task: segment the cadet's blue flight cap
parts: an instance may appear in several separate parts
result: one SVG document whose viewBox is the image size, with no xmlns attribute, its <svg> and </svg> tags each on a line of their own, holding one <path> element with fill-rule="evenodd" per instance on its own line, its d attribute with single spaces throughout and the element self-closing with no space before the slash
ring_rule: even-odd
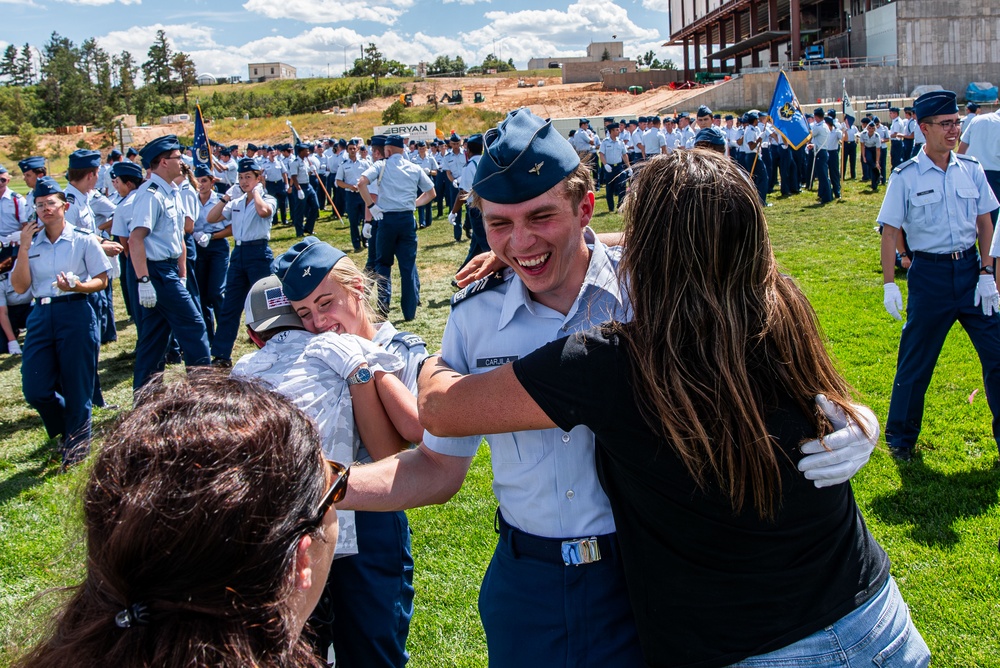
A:
<svg viewBox="0 0 1000 668">
<path fill-rule="evenodd" d="M 378 147 L 384 147 L 386 144 L 387 135 L 375 135 L 371 138 L 370 143 L 373 148 Z"/>
<path fill-rule="evenodd" d="M 403 148 L 405 144 L 402 136 L 398 135 L 389 135 L 385 141 L 385 146 L 390 146 L 398 148 Z"/>
<path fill-rule="evenodd" d="M 126 151 L 126 157 L 130 157 L 135 156 L 139 154 L 137 150 L 133 147 L 128 147 Z"/>
<path fill-rule="evenodd" d="M 112 165 L 111 170 L 112 175 L 117 178 L 124 176 L 133 176 L 141 181 L 143 178 L 143 171 L 140 166 L 130 161 L 121 161 Z"/>
<path fill-rule="evenodd" d="M 702 142 L 707 142 L 716 146 L 725 146 L 726 140 L 721 130 L 718 127 L 712 126 L 703 129 L 698 132 L 695 138 L 695 144 Z"/>
<path fill-rule="evenodd" d="M 243 173 L 247 172 L 260 171 L 260 169 L 257 164 L 253 159 L 249 158 L 241 158 L 238 163 L 238 167 L 237 169 L 238 173 Z"/>
<path fill-rule="evenodd" d="M 710 116 L 712 115 L 712 111 L 709 107 L 705 105 L 701 105 L 697 111 L 697 117 L 702 118 L 700 117 Z"/>
<path fill-rule="evenodd" d="M 919 121 L 927 117 L 939 115 L 958 114 L 957 97 L 955 92 L 944 90 L 938 90 L 925 93 L 916 99 L 914 103 L 914 111 Z"/>
<path fill-rule="evenodd" d="M 101 159 L 101 155 L 99 151 L 94 150 L 78 149 L 69 155 L 69 169 L 84 169 L 100 167 Z"/>
<path fill-rule="evenodd" d="M 45 159 L 41 156 L 31 156 L 18 162 L 18 165 L 22 172 L 32 170 L 43 169 L 45 166 Z"/>
<path fill-rule="evenodd" d="M 337 262 L 346 256 L 343 252 L 314 237 L 308 237 L 292 246 L 286 252 L 273 261 L 272 270 L 281 282 L 284 293 L 292 301 L 304 300 L 315 290 Z"/>
<path fill-rule="evenodd" d="M 120 150 L 116 149 L 112 149 L 109 153 L 108 157 L 113 159 L 117 159 L 122 157 L 122 154 Z"/>
<path fill-rule="evenodd" d="M 499 126 L 488 131 L 484 137 L 485 152 L 477 170 L 472 188 L 478 196 L 488 201 L 503 204 L 520 203 L 537 197 L 555 186 L 576 169 L 581 162 L 576 150 L 559 134 L 550 121 L 544 121 L 524 107 L 509 113 Z"/>
<path fill-rule="evenodd" d="M 194 169 L 194 174 L 195 178 L 199 178 L 212 176 L 212 172 L 207 166 L 203 165 L 197 165 Z"/>
<path fill-rule="evenodd" d="M 33 190 L 33 195 L 36 199 L 54 194 L 64 194 L 63 190 L 55 180 L 51 176 L 46 176 L 38 179 Z"/>
<path fill-rule="evenodd" d="M 139 152 L 143 167 L 149 169 L 153 158 L 163 153 L 175 150 L 180 150 L 180 143 L 175 135 L 167 135 L 156 138 L 145 145 Z"/>
</svg>

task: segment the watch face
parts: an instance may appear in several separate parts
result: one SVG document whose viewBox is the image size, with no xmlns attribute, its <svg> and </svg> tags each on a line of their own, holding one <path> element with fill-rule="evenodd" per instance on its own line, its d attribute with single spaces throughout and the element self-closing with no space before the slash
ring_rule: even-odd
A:
<svg viewBox="0 0 1000 668">
<path fill-rule="evenodd" d="M 349 380 L 349 384 L 363 384 L 369 382 L 372 378 L 372 374 L 369 368 L 365 367 L 361 367 Z"/>
</svg>

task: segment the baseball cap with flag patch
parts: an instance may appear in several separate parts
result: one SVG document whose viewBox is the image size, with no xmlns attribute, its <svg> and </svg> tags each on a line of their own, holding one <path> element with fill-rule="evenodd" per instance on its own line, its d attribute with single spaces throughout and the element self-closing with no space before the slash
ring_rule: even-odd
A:
<svg viewBox="0 0 1000 668">
<path fill-rule="evenodd" d="M 259 333 L 278 328 L 291 328 L 304 329 L 300 319 L 283 291 L 280 280 L 273 274 L 257 281 L 252 287 L 245 301 L 245 317 L 247 326 L 255 332 Z"/>
</svg>

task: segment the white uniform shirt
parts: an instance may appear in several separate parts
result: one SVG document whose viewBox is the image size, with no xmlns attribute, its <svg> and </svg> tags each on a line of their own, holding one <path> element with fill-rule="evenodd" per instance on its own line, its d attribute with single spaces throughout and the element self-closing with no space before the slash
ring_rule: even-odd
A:
<svg viewBox="0 0 1000 668">
<path fill-rule="evenodd" d="M 977 158 L 981 164 L 984 170 L 996 171 L 1000 170 L 1000 114 L 994 112 L 976 116 L 967 126 L 961 137 L 961 141 L 969 145 L 966 154 Z"/>
</svg>

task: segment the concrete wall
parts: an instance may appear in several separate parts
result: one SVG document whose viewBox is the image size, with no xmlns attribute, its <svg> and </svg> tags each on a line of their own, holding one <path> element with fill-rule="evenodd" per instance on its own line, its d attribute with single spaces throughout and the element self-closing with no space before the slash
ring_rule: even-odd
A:
<svg viewBox="0 0 1000 668">
<path fill-rule="evenodd" d="M 623 68 L 628 72 L 636 72 L 636 62 L 629 60 L 613 60 L 607 61 L 564 63 L 562 70 L 562 83 L 576 83 L 599 82 L 603 80 L 601 71 L 610 69 L 616 74 Z"/>
<path fill-rule="evenodd" d="M 675 82 L 683 82 L 683 72 L 679 70 L 645 70 L 641 71 L 634 71 L 624 74 L 605 74 L 603 78 L 605 90 L 627 91 L 630 86 L 640 86 L 645 90 L 649 90 Z"/>
<path fill-rule="evenodd" d="M 1000 60 L 972 66 L 913 66 L 856 68 L 847 70 L 820 70 L 785 72 L 803 109 L 810 110 L 818 99 L 837 99 L 842 97 L 845 77 L 848 92 L 853 99 L 874 99 L 878 96 L 901 93 L 906 97 L 918 85 L 936 84 L 958 93 L 959 100 L 963 102 L 966 87 L 973 81 L 987 81 L 1000 86 Z M 704 92 L 685 101 L 685 108 L 694 109 L 703 103 L 711 108 L 741 111 L 753 108 L 766 110 L 770 104 L 778 76 L 776 72 L 750 74 L 706 88 Z"/>
<path fill-rule="evenodd" d="M 940 0 L 908 0 L 896 3 L 898 51 L 901 63 L 911 67 L 932 66 L 965 66 L 1000 62 L 1000 3 L 995 0 L 962 0 L 958 2 L 947 2 Z M 988 79 L 973 78 L 969 81 Z"/>
</svg>

